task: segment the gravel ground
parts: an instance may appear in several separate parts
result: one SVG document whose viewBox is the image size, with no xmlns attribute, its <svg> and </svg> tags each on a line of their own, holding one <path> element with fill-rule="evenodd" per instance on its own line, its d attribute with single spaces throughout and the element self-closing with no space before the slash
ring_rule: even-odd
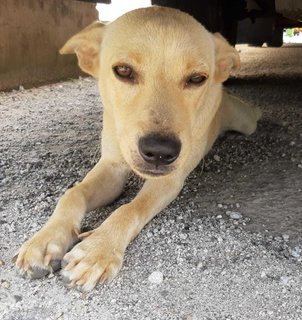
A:
<svg viewBox="0 0 302 320">
<path fill-rule="evenodd" d="M 179 197 L 147 226 L 128 248 L 123 269 L 114 281 L 87 294 L 65 288 L 59 273 L 40 280 L 29 281 L 18 276 L 10 260 L 22 243 L 42 227 L 51 213 L 59 197 L 66 188 L 82 178 L 98 159 L 99 133 L 102 125 L 100 102 L 94 79 L 87 78 L 26 90 L 0 93 L 0 262 L 0 318 L 5 320 L 64 319 L 105 319 L 168 320 L 172 319 L 195 320 L 244 320 L 273 319 L 302 320 L 302 212 L 301 102 L 302 98 L 302 47 L 286 47 L 279 49 L 240 47 L 243 67 L 241 72 L 227 83 L 227 89 L 264 110 L 264 116 L 256 133 L 250 137 L 229 133 L 219 139 L 206 159 L 189 177 L 186 185 Z M 113 205 L 89 214 L 83 224 L 83 230 L 89 230 L 100 224 L 115 207 L 130 200 L 136 193 L 142 182 L 133 176 L 121 197 Z"/>
</svg>

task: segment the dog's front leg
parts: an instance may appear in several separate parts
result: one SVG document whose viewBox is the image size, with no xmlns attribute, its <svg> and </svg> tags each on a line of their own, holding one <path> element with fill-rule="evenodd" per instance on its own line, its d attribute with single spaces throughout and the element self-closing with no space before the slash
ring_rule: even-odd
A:
<svg viewBox="0 0 302 320">
<path fill-rule="evenodd" d="M 18 253 L 16 260 L 16 265 L 22 274 L 26 275 L 33 278 L 38 278 L 44 276 L 52 270 L 60 267 L 62 258 L 67 251 L 77 240 L 81 221 L 85 213 L 95 208 L 106 204 L 112 201 L 119 195 L 123 188 L 128 172 L 128 168 L 126 165 L 109 160 L 102 160 L 90 171 L 81 183 L 66 191 L 58 203 L 53 214 L 44 227 L 29 240 L 23 244 Z"/>
<path fill-rule="evenodd" d="M 81 287 L 84 291 L 88 291 L 95 287 L 97 283 L 113 279 L 121 269 L 125 250 L 129 243 L 153 217 L 169 204 L 178 194 L 182 188 L 185 177 L 176 176 L 157 179 L 147 180 L 141 190 L 133 201 L 119 208 L 98 228 L 90 235 L 77 245 L 68 253 L 64 257 L 65 268 L 63 270 L 63 275 L 66 281 L 73 285 Z"/>
</svg>

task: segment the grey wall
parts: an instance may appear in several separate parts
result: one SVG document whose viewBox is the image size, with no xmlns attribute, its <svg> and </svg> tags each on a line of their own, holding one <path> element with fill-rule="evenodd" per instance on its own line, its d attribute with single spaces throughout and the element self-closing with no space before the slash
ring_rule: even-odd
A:
<svg viewBox="0 0 302 320">
<path fill-rule="evenodd" d="M 20 86 L 29 87 L 70 77 L 78 76 L 80 73 L 75 56 L 71 55 L 65 56 L 58 55 L 58 51 L 68 38 L 98 18 L 98 14 L 94 4 L 71 0 L 0 0 L 0 90 L 11 89 Z"/>
</svg>

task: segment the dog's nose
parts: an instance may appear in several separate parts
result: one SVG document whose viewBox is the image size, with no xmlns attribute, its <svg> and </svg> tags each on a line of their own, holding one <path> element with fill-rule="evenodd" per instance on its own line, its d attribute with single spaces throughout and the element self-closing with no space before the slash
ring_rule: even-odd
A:
<svg viewBox="0 0 302 320">
<path fill-rule="evenodd" d="M 140 138 L 139 141 L 139 151 L 142 157 L 147 163 L 154 164 L 155 166 L 164 165 L 168 165 L 175 161 L 179 155 L 181 148 L 181 142 L 174 136 L 165 136 L 158 134 L 150 134 Z"/>
</svg>

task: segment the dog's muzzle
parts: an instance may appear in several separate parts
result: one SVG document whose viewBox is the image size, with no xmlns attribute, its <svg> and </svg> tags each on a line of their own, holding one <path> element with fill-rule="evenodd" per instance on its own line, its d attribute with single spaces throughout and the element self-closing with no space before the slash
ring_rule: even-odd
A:
<svg viewBox="0 0 302 320">
<path fill-rule="evenodd" d="M 139 139 L 138 146 L 139 152 L 144 161 L 148 164 L 154 166 L 155 169 L 158 169 L 160 167 L 165 167 L 173 163 L 178 157 L 180 153 L 181 149 L 181 143 L 179 139 L 173 135 L 163 135 L 155 133 L 151 133 Z"/>
</svg>

